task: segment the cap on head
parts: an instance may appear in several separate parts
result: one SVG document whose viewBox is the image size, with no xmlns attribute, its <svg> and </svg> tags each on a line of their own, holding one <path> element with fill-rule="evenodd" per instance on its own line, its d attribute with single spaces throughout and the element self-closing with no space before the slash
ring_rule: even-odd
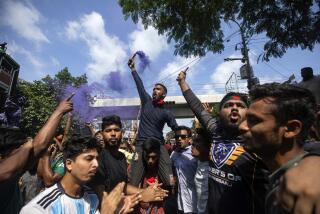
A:
<svg viewBox="0 0 320 214">
<path fill-rule="evenodd" d="M 248 108 L 249 104 L 249 100 L 247 95 L 243 93 L 233 92 L 229 92 L 229 93 L 225 95 L 222 99 L 220 103 L 219 110 L 221 110 L 221 109 L 224 104 L 225 103 L 230 100 L 239 100 L 245 103 Z"/>
</svg>

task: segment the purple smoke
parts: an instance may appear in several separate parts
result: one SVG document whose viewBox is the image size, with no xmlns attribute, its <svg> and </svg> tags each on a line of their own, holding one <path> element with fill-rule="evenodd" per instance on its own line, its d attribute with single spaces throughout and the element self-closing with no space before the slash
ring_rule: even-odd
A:
<svg viewBox="0 0 320 214">
<path fill-rule="evenodd" d="M 74 106 L 74 114 L 78 117 L 85 122 L 91 122 L 94 118 L 101 117 L 112 114 L 115 114 L 115 112 L 119 112 L 120 109 L 123 110 L 119 107 L 90 107 L 91 103 L 94 103 L 95 99 L 95 95 L 103 95 L 110 94 L 110 89 L 117 90 L 118 92 L 123 90 L 124 86 L 124 83 L 119 84 L 118 80 L 119 77 L 118 73 L 114 73 L 114 74 L 106 76 L 108 82 L 108 87 L 103 84 L 95 82 L 89 85 L 88 84 L 84 84 L 79 87 L 67 86 L 64 90 L 64 97 L 68 97 L 71 93 L 75 93 L 75 96 L 72 98 Z M 121 110 L 121 114 L 125 116 L 126 115 L 132 115 L 134 110 L 129 109 L 129 111 L 125 110 L 125 115 Z M 121 82 L 125 81 L 120 81 Z"/>
<path fill-rule="evenodd" d="M 125 87 L 122 75 L 121 75 L 120 71 L 113 71 L 103 77 L 102 79 L 106 81 L 109 88 L 120 93 L 124 90 Z"/>
<path fill-rule="evenodd" d="M 91 89 L 89 85 L 85 84 L 84 84 L 77 88 L 72 86 L 67 86 L 64 91 L 64 97 L 66 97 L 70 95 L 71 93 L 75 93 L 75 96 L 72 98 L 74 106 L 74 114 L 77 115 L 85 121 L 90 121 L 89 119 L 93 116 L 94 118 L 94 112 L 91 112 L 90 105 L 89 107 Z"/>
<path fill-rule="evenodd" d="M 139 61 L 139 71 L 142 72 L 150 65 L 150 60 L 148 56 L 142 51 L 138 51 L 134 54 L 138 55 L 140 63 Z"/>
</svg>

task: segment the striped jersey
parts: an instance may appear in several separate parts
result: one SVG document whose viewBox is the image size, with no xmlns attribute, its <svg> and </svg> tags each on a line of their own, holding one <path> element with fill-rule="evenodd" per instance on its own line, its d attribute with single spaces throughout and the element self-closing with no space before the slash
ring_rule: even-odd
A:
<svg viewBox="0 0 320 214">
<path fill-rule="evenodd" d="M 31 201 L 25 206 L 21 210 L 20 214 L 36 214 L 40 213 L 61 214 L 73 213 L 82 214 L 99 214 L 98 206 L 99 202 L 97 195 L 93 191 L 87 187 L 83 187 L 83 196 L 80 198 L 75 198 L 67 195 L 64 190 L 60 183 L 58 183 L 48 188 L 39 194 Z"/>
</svg>

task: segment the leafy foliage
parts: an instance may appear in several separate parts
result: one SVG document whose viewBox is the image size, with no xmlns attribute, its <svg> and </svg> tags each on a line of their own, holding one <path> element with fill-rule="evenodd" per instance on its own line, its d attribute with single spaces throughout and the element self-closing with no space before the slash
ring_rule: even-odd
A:
<svg viewBox="0 0 320 214">
<path fill-rule="evenodd" d="M 175 53 L 184 56 L 196 55 L 201 56 L 205 55 L 209 51 L 220 54 L 224 49 L 223 41 L 224 35 L 220 25 L 222 21 L 228 22 L 234 20 L 241 23 L 240 25 L 247 36 L 255 34 L 265 33 L 268 39 L 264 46 L 264 51 L 263 59 L 267 60 L 271 57 L 280 57 L 285 53 L 288 48 L 297 47 L 312 50 L 315 44 L 320 42 L 320 14 L 319 10 L 320 4 L 320 0 L 297 0 L 293 1 L 283 0 L 274 1 L 254 0 L 216 0 L 212 1 L 206 0 L 155 0 L 151 1 L 147 0 L 119 0 L 119 3 L 122 8 L 126 20 L 130 17 L 136 24 L 140 19 L 145 28 L 152 26 L 156 28 L 159 34 L 166 35 L 169 41 L 173 40 L 176 42 L 175 47 Z"/>
<path fill-rule="evenodd" d="M 87 79 L 85 75 L 77 77 L 73 77 L 66 67 L 65 68 L 58 72 L 53 78 L 48 75 L 42 79 L 31 82 L 28 82 L 20 79 L 18 83 L 18 93 L 26 97 L 27 101 L 26 105 L 23 111 L 23 121 L 21 127 L 28 136 L 34 136 L 37 132 L 44 124 L 55 108 L 58 104 L 62 97 L 61 96 L 64 89 L 67 85 L 79 86 L 83 84 L 87 83 Z"/>
</svg>

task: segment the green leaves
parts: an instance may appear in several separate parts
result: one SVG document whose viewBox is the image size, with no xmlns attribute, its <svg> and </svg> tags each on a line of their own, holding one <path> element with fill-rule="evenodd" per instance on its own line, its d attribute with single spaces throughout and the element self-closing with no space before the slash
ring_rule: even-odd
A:
<svg viewBox="0 0 320 214">
<path fill-rule="evenodd" d="M 86 75 L 82 75 L 78 77 L 73 77 L 67 68 L 65 68 L 58 72 L 53 78 L 48 75 L 42 79 L 31 82 L 29 82 L 19 79 L 18 84 L 18 92 L 27 98 L 27 103 L 23 110 L 23 121 L 21 127 L 28 136 L 34 136 L 37 132 L 44 124 L 48 118 L 57 106 L 61 96 L 64 89 L 67 85 L 79 86 L 83 84 L 87 83 L 87 79 Z"/>
<path fill-rule="evenodd" d="M 166 35 L 169 43 L 173 39 L 175 42 L 175 54 L 187 57 L 191 55 L 203 56 L 209 51 L 216 53 L 221 53 L 224 49 L 223 41 L 224 36 L 221 26 L 221 21 L 229 22 L 232 19 L 239 21 L 246 34 L 250 35 L 264 33 L 269 39 L 264 47 L 263 59 L 267 60 L 271 57 L 280 57 L 285 53 L 288 48 L 297 47 L 312 50 L 315 44 L 320 42 L 320 36 L 319 32 L 320 24 L 319 0 L 315 1 L 309 0 L 298 0 L 292 1 L 284 0 L 274 1 L 252 0 L 189 0 L 118 0 L 119 3 L 122 8 L 125 19 L 131 18 L 136 24 L 140 19 L 145 27 L 152 26 L 156 28 L 159 34 Z"/>
</svg>

